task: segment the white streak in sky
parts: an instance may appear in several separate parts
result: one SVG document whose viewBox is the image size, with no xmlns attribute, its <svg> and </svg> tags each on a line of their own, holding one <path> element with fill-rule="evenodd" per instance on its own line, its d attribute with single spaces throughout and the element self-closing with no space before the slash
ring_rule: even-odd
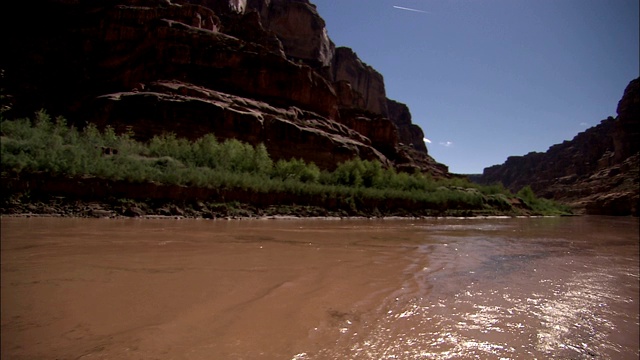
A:
<svg viewBox="0 0 640 360">
<path fill-rule="evenodd" d="M 426 143 L 432 143 L 432 141 L 427 138 L 423 138 L 423 141 Z"/>
<path fill-rule="evenodd" d="M 429 12 L 421 10 L 410 8 L 398 6 L 393 6 L 393 8 L 403 10 L 415 12 L 423 13 L 427 13 Z"/>
<path fill-rule="evenodd" d="M 440 142 L 439 144 L 445 147 L 449 147 L 453 146 L 453 142 L 449 141 L 445 141 L 447 142 Z"/>
</svg>

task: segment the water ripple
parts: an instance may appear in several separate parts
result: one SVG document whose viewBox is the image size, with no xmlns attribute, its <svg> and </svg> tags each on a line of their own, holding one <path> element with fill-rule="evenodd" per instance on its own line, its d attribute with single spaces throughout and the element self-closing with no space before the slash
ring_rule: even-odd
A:
<svg viewBox="0 0 640 360">
<path fill-rule="evenodd" d="M 435 282 L 423 272 L 429 272 L 427 266 L 414 274 L 417 282 L 431 281 L 430 286 L 415 286 L 420 289 L 411 294 L 409 286 L 389 304 L 384 318 L 376 321 L 360 331 L 366 336 L 355 334 L 342 340 L 352 343 L 347 357 L 357 359 L 513 359 L 522 358 L 611 359 L 638 358 L 638 351 L 624 347 L 617 342 L 616 338 L 627 336 L 617 325 L 632 322 L 638 325 L 638 315 L 633 316 L 634 299 L 619 294 L 618 283 L 633 284 L 636 275 L 624 268 L 589 265 L 589 271 L 575 271 L 576 261 L 559 258 L 542 259 L 534 256 L 529 258 L 536 264 L 526 262 L 516 269 L 520 277 L 526 272 L 528 277 L 526 283 L 504 286 L 508 281 L 477 277 L 474 271 L 467 271 L 467 279 L 460 278 L 462 271 L 454 272 L 455 276 L 446 278 L 440 269 L 429 274 L 439 274 L 440 280 Z M 452 293 L 437 290 L 448 281 L 456 281 L 467 285 Z M 590 259 L 595 263 L 607 263 L 606 259 Z"/>
</svg>

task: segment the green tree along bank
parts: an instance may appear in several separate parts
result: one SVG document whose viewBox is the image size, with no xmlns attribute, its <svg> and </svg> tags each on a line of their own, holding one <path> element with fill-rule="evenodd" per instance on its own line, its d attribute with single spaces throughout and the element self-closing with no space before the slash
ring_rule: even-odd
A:
<svg viewBox="0 0 640 360">
<path fill-rule="evenodd" d="M 131 190 L 109 193 L 109 189 L 124 189 L 128 183 L 134 190 L 153 186 L 155 201 L 161 201 L 163 197 L 174 203 L 189 201 L 198 202 L 200 207 L 234 209 L 252 205 L 264 208 L 280 206 L 276 212 L 297 212 L 289 209 L 314 208 L 311 214 L 382 216 L 395 215 L 409 216 L 538 215 L 559 215 L 570 213 L 567 208 L 548 200 L 536 198 L 529 187 L 514 195 L 499 185 L 487 186 L 476 185 L 464 178 L 434 179 L 427 174 L 398 172 L 383 167 L 379 162 L 355 159 L 339 164 L 334 171 L 321 170 L 315 164 L 296 159 L 272 161 L 264 145 L 253 146 L 236 140 L 218 141 L 212 133 L 192 142 L 169 133 L 157 136 L 146 142 L 136 141 L 132 132 L 117 134 L 110 126 L 101 131 L 91 124 L 82 129 L 67 125 L 65 119 L 60 117 L 53 119 L 43 110 L 30 119 L 0 119 L 3 192 L 2 209 L 6 214 L 16 203 L 33 202 L 47 195 L 73 200 L 71 194 L 101 194 L 111 199 L 97 199 L 122 204 L 149 200 L 149 193 Z M 78 187 L 93 185 L 105 187 L 105 193 L 95 190 L 65 192 L 63 188 L 45 191 L 47 185 L 73 178 Z M 181 187 L 180 196 L 175 196 L 176 186 Z M 198 189 L 192 194 L 187 189 Z M 305 216 L 308 211 L 297 211 Z"/>
</svg>

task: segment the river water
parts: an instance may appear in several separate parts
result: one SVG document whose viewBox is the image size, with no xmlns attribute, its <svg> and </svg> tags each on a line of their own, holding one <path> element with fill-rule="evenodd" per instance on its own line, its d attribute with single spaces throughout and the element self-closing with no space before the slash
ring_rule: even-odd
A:
<svg viewBox="0 0 640 360">
<path fill-rule="evenodd" d="M 1 359 L 502 359 L 639 359 L 639 226 L 637 218 L 584 217 L 546 218 L 387 220 L 180 220 L 21 218 L 1 218 Z"/>
</svg>

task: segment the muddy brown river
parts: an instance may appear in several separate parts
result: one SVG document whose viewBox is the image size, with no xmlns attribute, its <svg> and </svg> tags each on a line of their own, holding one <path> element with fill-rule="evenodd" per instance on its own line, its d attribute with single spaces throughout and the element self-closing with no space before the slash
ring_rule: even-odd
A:
<svg viewBox="0 0 640 360">
<path fill-rule="evenodd" d="M 179 220 L 23 218 L 1 218 L 1 359 L 392 359 L 639 359 L 639 224 L 637 218 L 582 217 L 548 218 L 385 220 Z"/>
</svg>

